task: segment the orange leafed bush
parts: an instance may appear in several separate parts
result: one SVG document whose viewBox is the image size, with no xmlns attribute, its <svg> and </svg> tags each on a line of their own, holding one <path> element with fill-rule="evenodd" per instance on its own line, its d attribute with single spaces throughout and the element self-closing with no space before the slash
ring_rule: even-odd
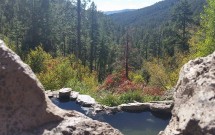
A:
<svg viewBox="0 0 215 135">
<path fill-rule="evenodd" d="M 144 95 L 158 96 L 160 96 L 164 94 L 164 90 L 160 88 L 156 87 L 145 87 L 143 90 Z"/>
<path fill-rule="evenodd" d="M 130 80 L 126 80 L 128 81 L 125 81 L 118 87 L 117 92 L 120 93 L 127 92 L 128 91 L 132 91 L 139 90 L 143 89 L 144 85 L 143 84 L 141 85 L 142 84 L 137 84 L 133 82 L 130 81 Z"/>
<path fill-rule="evenodd" d="M 100 88 L 100 89 L 107 90 L 111 91 L 115 93 L 122 93 L 130 91 L 140 90 L 143 89 L 144 85 L 145 84 L 140 83 L 136 83 L 131 80 L 130 81 L 127 77 L 126 79 L 125 71 L 121 71 L 120 73 L 117 73 L 109 75 L 104 82 L 104 83 Z"/>
</svg>

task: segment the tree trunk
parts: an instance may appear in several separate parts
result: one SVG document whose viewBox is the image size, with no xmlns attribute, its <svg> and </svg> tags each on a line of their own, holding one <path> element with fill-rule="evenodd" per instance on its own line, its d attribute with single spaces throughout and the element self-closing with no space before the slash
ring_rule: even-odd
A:
<svg viewBox="0 0 215 135">
<path fill-rule="evenodd" d="M 125 53 L 125 75 L 128 80 L 128 74 L 129 70 L 128 65 L 129 51 L 129 37 L 127 32 L 126 39 L 126 46 L 125 50 L 126 48 Z"/>
<path fill-rule="evenodd" d="M 65 58 L 66 54 L 66 38 L 64 34 L 64 38 L 63 51 L 63 55 Z"/>
</svg>

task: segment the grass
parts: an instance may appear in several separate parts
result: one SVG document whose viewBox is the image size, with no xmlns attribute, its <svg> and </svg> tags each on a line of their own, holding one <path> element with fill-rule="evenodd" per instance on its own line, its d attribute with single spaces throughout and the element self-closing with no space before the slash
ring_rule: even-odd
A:
<svg viewBox="0 0 215 135">
<path fill-rule="evenodd" d="M 121 104 L 137 102 L 145 102 L 156 101 L 160 100 L 159 96 L 144 95 L 140 90 L 136 90 L 138 91 L 131 91 L 124 93 L 120 94 L 116 94 L 108 92 L 109 91 L 104 92 L 103 90 L 103 92 L 98 94 L 98 92 L 96 95 L 92 95 L 99 103 L 104 105 L 111 106 L 116 106 Z"/>
</svg>

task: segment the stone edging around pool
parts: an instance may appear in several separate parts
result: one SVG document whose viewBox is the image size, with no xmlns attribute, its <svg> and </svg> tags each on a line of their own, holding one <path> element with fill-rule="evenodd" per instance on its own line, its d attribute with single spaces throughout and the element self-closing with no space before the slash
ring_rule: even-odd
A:
<svg viewBox="0 0 215 135">
<path fill-rule="evenodd" d="M 108 113 L 106 114 L 112 113 L 121 112 L 119 111 L 132 112 L 150 111 L 153 112 L 164 113 L 171 114 L 172 109 L 174 105 L 174 103 L 172 100 L 166 101 L 156 101 L 144 103 L 136 102 L 134 103 L 122 104 L 118 106 L 112 107 L 101 105 L 95 101 L 96 100 L 88 95 L 82 95 L 77 92 L 71 90 L 73 89 L 70 88 L 63 88 L 57 91 L 49 91 L 51 90 L 45 91 L 46 95 L 50 98 L 58 98 L 61 100 L 70 100 L 75 101 L 79 104 L 84 107 L 90 107 L 92 111 L 93 114 L 104 113 Z"/>
</svg>

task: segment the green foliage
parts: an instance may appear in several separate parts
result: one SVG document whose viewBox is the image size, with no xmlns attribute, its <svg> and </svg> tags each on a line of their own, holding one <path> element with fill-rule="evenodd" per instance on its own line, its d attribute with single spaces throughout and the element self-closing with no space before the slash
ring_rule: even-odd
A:
<svg viewBox="0 0 215 135">
<path fill-rule="evenodd" d="M 214 17 L 215 11 L 215 1 L 213 0 L 207 0 L 208 4 L 209 5 L 205 6 L 204 12 L 201 16 L 201 28 L 199 32 L 200 36 L 200 42 L 198 44 L 198 49 L 197 56 L 205 56 L 211 54 L 215 49 L 215 15 Z"/>
<path fill-rule="evenodd" d="M 107 95 L 99 100 L 98 101 L 102 104 L 109 106 L 116 106 L 121 104 L 121 101 L 120 103 L 119 99 L 117 95 L 110 94 L 107 94 Z"/>
<path fill-rule="evenodd" d="M 95 73 L 90 73 L 89 69 L 83 66 L 78 62 L 74 61 L 76 60 L 71 58 L 73 57 L 67 58 L 58 58 L 52 59 L 47 62 L 48 70 L 46 70 L 38 74 L 38 77 L 44 86 L 47 90 L 49 89 L 53 90 L 58 89 L 65 87 L 69 87 L 76 91 L 83 93 L 91 92 L 96 89 L 96 88 L 98 84 L 96 77 L 97 78 Z"/>
<path fill-rule="evenodd" d="M 144 78 L 141 74 L 140 72 L 142 71 L 137 71 L 135 72 L 129 72 L 129 79 L 133 81 L 132 82 L 139 84 L 140 83 L 145 84 Z"/>
<path fill-rule="evenodd" d="M 172 15 L 172 20 L 174 23 L 177 30 L 177 32 L 179 48 L 181 51 L 182 52 L 188 52 L 189 50 L 189 45 L 188 41 L 190 38 L 190 31 L 189 33 L 188 29 L 191 25 L 193 22 L 192 14 L 193 14 L 191 10 L 191 6 L 188 2 L 188 0 L 180 0 L 179 4 L 177 4 L 174 10 L 173 17 Z"/>
<path fill-rule="evenodd" d="M 143 76 L 149 74 L 149 81 L 148 85 L 157 87 L 168 90 L 175 86 L 178 80 L 179 74 L 180 71 L 183 65 L 189 61 L 189 60 L 194 58 L 192 54 L 189 54 L 185 55 L 184 53 L 179 52 L 175 53 L 173 57 L 163 57 L 165 58 L 158 61 L 154 59 L 149 62 L 146 62 L 143 66 L 145 72 L 143 75 Z M 193 49 L 192 47 L 191 50 Z"/>
<path fill-rule="evenodd" d="M 81 93 L 82 94 L 88 94 L 92 96 L 93 94 L 93 89 L 91 84 L 90 86 L 88 85 L 84 82 L 82 82 L 74 78 L 72 79 L 70 79 L 65 86 L 71 88 L 76 91 Z"/>
<path fill-rule="evenodd" d="M 52 90 L 59 89 L 65 87 L 66 82 L 67 82 L 73 73 L 71 68 L 69 68 L 70 66 L 69 60 L 61 58 L 57 58 L 59 59 L 53 59 L 47 62 L 48 70 L 46 70 L 38 74 L 38 77 L 40 81 L 41 81 L 44 86 L 46 90 Z"/>
<path fill-rule="evenodd" d="M 148 102 L 155 101 L 159 101 L 160 99 L 160 97 L 158 96 L 145 95 L 144 97 L 143 95 L 143 102 Z"/>
<path fill-rule="evenodd" d="M 147 71 L 150 75 L 149 85 L 153 86 L 157 86 L 165 89 L 168 89 L 168 86 L 172 86 L 171 81 L 168 75 L 170 74 L 166 71 L 166 69 L 163 65 L 162 63 L 158 63 L 157 61 L 153 61 L 151 62 L 146 62 L 144 66 L 145 70 L 147 70 Z"/>
<path fill-rule="evenodd" d="M 5 36 L 0 34 L 0 39 L 4 40 L 5 44 L 12 50 L 18 54 L 17 49 L 16 51 L 16 47 L 14 43 L 15 42 L 12 42 L 9 38 Z"/>
<path fill-rule="evenodd" d="M 98 102 L 105 105 L 110 106 L 115 106 L 126 103 L 143 102 L 158 101 L 160 100 L 159 96 L 158 96 L 143 94 L 141 90 L 136 90 L 138 91 L 129 91 L 125 93 L 121 94 L 114 94 L 107 92 L 100 93 L 100 97 L 96 97 Z"/>
<path fill-rule="evenodd" d="M 50 54 L 46 53 L 42 48 L 41 46 L 37 47 L 36 46 L 35 50 L 31 50 L 29 54 L 27 56 L 27 61 L 26 59 L 27 64 L 29 64 L 32 69 L 35 73 L 40 73 L 42 71 L 46 70 L 47 66 L 46 68 L 46 62 L 52 58 Z"/>
<path fill-rule="evenodd" d="M 137 90 L 135 91 L 129 91 L 120 95 L 119 99 L 121 103 L 131 103 L 135 101 L 139 102 L 143 102 L 144 100 L 143 99 L 143 95 L 141 90 Z"/>
<path fill-rule="evenodd" d="M 192 18 L 192 14 L 193 14 L 191 10 L 191 6 L 188 2 L 188 0 L 180 0 L 180 1 L 176 6 L 174 10 L 174 12 L 172 18 L 172 19 L 175 23 L 176 27 L 182 30 L 184 26 L 186 28 L 188 26 L 193 22 Z"/>
</svg>

